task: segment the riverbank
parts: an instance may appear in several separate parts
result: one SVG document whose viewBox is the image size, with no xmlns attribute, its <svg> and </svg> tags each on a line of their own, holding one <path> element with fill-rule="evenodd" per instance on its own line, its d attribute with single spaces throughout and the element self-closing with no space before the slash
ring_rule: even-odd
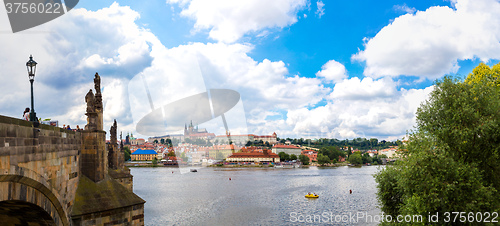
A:
<svg viewBox="0 0 500 226">
<path fill-rule="evenodd" d="M 335 167 L 348 166 L 348 163 L 342 162 L 343 163 L 327 164 L 322 165 L 317 163 L 311 163 L 308 165 L 299 164 L 291 165 L 286 165 L 264 164 L 223 164 L 201 165 L 181 165 L 181 167 L 211 167 L 234 168 L 269 168 L 273 167 L 278 168 L 306 168 L 310 166 L 321 167 Z M 153 165 L 151 161 L 139 161 L 135 162 L 126 162 L 123 164 L 127 167 L 179 167 L 178 165 L 166 166 L 160 163 Z"/>
<path fill-rule="evenodd" d="M 310 166 L 325 167 L 335 167 L 346 166 L 349 164 L 346 162 L 340 162 L 342 163 L 338 163 L 332 164 L 333 163 L 327 164 L 322 165 L 317 163 L 310 163 Z"/>
</svg>

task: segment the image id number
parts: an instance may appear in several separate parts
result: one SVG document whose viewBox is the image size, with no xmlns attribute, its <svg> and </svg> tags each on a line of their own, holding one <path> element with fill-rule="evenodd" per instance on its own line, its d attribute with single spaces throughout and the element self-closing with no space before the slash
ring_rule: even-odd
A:
<svg viewBox="0 0 500 226">
<path fill-rule="evenodd" d="M 487 223 L 491 222 L 493 223 L 498 222 L 498 212 L 483 212 L 485 213 L 479 212 L 475 213 L 471 212 L 465 213 L 467 212 L 445 212 L 444 215 L 445 219 L 444 220 L 446 223 L 451 222 L 470 222 L 468 223 L 477 222 L 483 222 Z"/>
<path fill-rule="evenodd" d="M 61 8 L 61 4 L 59 3 L 7 3 L 6 5 L 5 3 L 6 9 L 8 14 L 13 13 L 21 13 L 25 14 L 30 13 L 32 14 L 37 13 L 42 13 L 51 14 L 53 13 L 58 14 L 62 13 Z"/>
</svg>

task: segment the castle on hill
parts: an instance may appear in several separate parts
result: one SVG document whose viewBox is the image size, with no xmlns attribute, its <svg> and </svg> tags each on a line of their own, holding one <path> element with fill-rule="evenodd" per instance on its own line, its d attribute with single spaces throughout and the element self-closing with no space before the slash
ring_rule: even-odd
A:
<svg viewBox="0 0 500 226">
<path fill-rule="evenodd" d="M 184 136 L 185 137 L 204 135 L 210 135 L 205 128 L 201 129 L 198 128 L 198 126 L 194 127 L 193 124 L 192 120 L 189 125 L 189 128 L 185 123 Z"/>
</svg>

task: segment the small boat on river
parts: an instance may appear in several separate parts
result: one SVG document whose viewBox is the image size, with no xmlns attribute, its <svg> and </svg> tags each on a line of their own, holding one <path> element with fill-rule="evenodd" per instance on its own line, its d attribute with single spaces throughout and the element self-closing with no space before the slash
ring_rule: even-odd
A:
<svg viewBox="0 0 500 226">
<path fill-rule="evenodd" d="M 308 193 L 310 194 L 305 195 L 306 198 L 319 198 L 319 195 Z"/>
<path fill-rule="evenodd" d="M 190 169 L 190 172 L 197 172 L 197 169 Z"/>
</svg>

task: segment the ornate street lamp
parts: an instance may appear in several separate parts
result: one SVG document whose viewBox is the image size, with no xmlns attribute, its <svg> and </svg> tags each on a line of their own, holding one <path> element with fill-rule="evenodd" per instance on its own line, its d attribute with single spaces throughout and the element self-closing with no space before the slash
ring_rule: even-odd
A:
<svg viewBox="0 0 500 226">
<path fill-rule="evenodd" d="M 34 122 L 38 121 L 36 117 L 36 114 L 34 110 L 34 104 L 33 85 L 35 75 L 36 67 L 37 64 L 33 59 L 32 55 L 30 55 L 30 59 L 26 64 L 28 72 L 29 79 L 31 84 L 31 104 L 30 121 L 33 122 Z"/>
</svg>

